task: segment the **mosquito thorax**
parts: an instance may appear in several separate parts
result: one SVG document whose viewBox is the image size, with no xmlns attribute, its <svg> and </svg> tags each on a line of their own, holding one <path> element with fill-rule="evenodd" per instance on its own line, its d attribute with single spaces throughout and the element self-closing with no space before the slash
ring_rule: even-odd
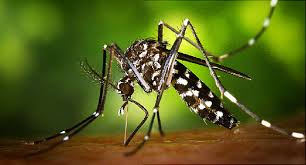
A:
<svg viewBox="0 0 306 165">
<path fill-rule="evenodd" d="M 136 41 L 126 50 L 125 55 L 135 67 L 152 90 L 157 90 L 158 83 L 159 81 L 162 68 L 167 56 L 166 49 L 166 43 L 161 43 L 156 40 L 152 39 L 141 39 L 143 40 L 138 40 Z M 119 64 L 120 62 L 121 67 L 128 76 L 133 80 L 135 79 L 132 71 L 127 64 L 122 62 L 122 60 L 118 60 Z"/>
</svg>

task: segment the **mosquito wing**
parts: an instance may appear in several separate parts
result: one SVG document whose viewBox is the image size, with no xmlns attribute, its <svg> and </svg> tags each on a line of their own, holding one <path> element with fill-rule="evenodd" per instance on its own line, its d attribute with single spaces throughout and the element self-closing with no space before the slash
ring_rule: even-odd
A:
<svg viewBox="0 0 306 165">
<path fill-rule="evenodd" d="M 238 120 L 234 117 L 232 115 L 229 111 L 224 108 L 220 99 L 200 80 L 197 76 L 187 69 L 184 65 L 177 61 L 174 67 L 174 71 L 172 80 L 172 84 L 177 91 L 189 107 L 197 114 L 204 119 L 206 119 L 218 125 L 221 125 L 225 127 L 230 129 L 238 125 Z"/>
</svg>

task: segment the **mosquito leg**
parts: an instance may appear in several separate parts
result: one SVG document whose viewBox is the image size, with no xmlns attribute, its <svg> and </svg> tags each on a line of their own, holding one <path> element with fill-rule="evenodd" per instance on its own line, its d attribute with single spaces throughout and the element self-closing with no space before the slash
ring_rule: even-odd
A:
<svg viewBox="0 0 306 165">
<path fill-rule="evenodd" d="M 104 108 L 107 92 L 109 90 L 107 90 L 109 83 L 108 83 L 111 77 L 111 73 L 112 63 L 113 54 L 111 51 L 108 63 L 107 73 L 106 78 L 106 82 L 103 86 L 103 84 L 101 84 L 100 93 L 99 99 L 96 112 L 94 113 L 94 117 L 90 119 L 90 120 L 80 127 L 68 135 L 63 138 L 63 142 L 68 140 L 73 136 L 79 132 L 83 129 L 89 124 L 95 120 L 96 118 L 102 114 L 103 115 Z M 103 62 L 102 69 L 102 76 L 104 79 L 106 72 L 106 62 Z M 106 61 L 106 51 L 107 45 L 105 45 L 103 51 L 103 61 Z"/>
<path fill-rule="evenodd" d="M 164 26 L 173 32 L 177 35 L 179 35 L 180 32 L 178 31 L 174 28 L 168 24 L 162 21 L 161 21 L 158 23 L 160 24 L 158 25 L 163 27 Z M 200 50 L 199 46 L 190 39 L 188 37 L 184 36 L 183 37 L 184 41 L 185 40 L 189 43 L 195 47 Z"/>
<path fill-rule="evenodd" d="M 204 57 L 205 62 L 209 69 L 210 73 L 214 80 L 221 94 L 221 98 L 222 100 L 225 91 L 226 91 L 222 84 L 221 83 L 215 72 L 212 67 L 209 61 L 206 50 L 203 47 L 194 29 L 194 28 L 190 22 L 188 20 L 188 25 L 190 25 L 192 32 L 197 42 L 198 43 L 195 43 L 188 38 L 183 36 L 181 37 L 184 39 L 199 50 L 200 50 Z M 166 27 L 171 30 L 178 35 L 179 35 L 179 32 L 169 25 L 161 21 L 160 24 L 164 25 Z M 171 54 L 171 51 L 170 52 Z"/>
<path fill-rule="evenodd" d="M 197 42 L 198 43 L 194 43 L 193 41 L 188 38 L 183 36 L 182 38 L 184 39 L 199 50 L 200 50 L 203 55 L 204 55 L 204 59 L 206 64 L 209 69 L 210 73 L 214 80 L 216 85 L 218 88 L 221 94 L 221 98 L 222 100 L 225 91 L 226 91 L 222 84 L 221 83 L 215 72 L 212 67 L 209 61 L 206 50 L 203 47 L 192 25 L 188 20 L 188 25 L 190 25 L 192 32 Z M 168 24 L 161 21 L 162 25 L 163 25 L 178 35 L 179 35 L 179 32 L 169 25 Z"/>
<path fill-rule="evenodd" d="M 165 136 L 165 134 L 162 128 L 161 122 L 160 115 L 159 111 L 157 111 L 157 116 L 158 124 L 158 128 L 161 136 Z"/>
<path fill-rule="evenodd" d="M 221 83 L 215 72 L 212 67 L 208 58 L 206 51 L 203 47 L 200 41 L 192 24 L 191 23 L 190 21 L 189 24 L 191 28 L 193 34 L 199 47 L 201 52 L 204 56 L 204 59 L 206 63 L 208 68 L 209 68 L 210 73 L 214 80 L 216 85 L 218 88 L 221 94 L 221 99 L 223 99 L 224 92 L 226 91 L 224 87 Z"/>
<path fill-rule="evenodd" d="M 51 140 L 58 137 L 66 134 L 70 132 L 81 125 L 87 122 L 94 117 L 95 117 L 96 113 L 91 114 L 93 115 L 87 117 L 87 118 L 73 126 L 62 131 L 58 133 L 43 139 L 32 142 L 33 144 L 37 144 L 47 141 Z"/>
<path fill-rule="evenodd" d="M 161 21 L 158 25 L 158 42 L 162 43 L 163 41 L 163 22 Z"/>
<path fill-rule="evenodd" d="M 148 131 L 145 137 L 144 138 L 144 139 L 136 148 L 129 152 L 125 153 L 125 156 L 129 156 L 134 154 L 142 148 L 147 140 L 149 140 L 149 138 L 152 128 L 154 122 L 155 114 L 154 112 L 149 126 L 149 127 Z M 128 140 L 127 142 L 129 142 Z"/>
<path fill-rule="evenodd" d="M 271 18 L 273 14 L 278 1 L 279 0 L 271 0 L 270 5 L 270 10 L 268 15 L 264 21 L 263 25 L 259 32 L 245 44 L 244 44 L 236 49 L 233 50 L 220 56 L 213 55 L 213 54 L 206 51 L 206 55 L 209 57 L 212 57 L 212 60 L 216 61 L 214 62 L 219 62 L 240 52 L 254 45 L 255 43 L 262 35 L 266 30 L 270 23 Z M 169 25 L 168 24 L 161 21 L 159 24 L 162 25 L 166 27 L 173 32 L 177 34 L 179 34 L 179 31 Z M 184 41 L 185 40 L 195 47 L 200 50 L 201 48 L 195 43 L 190 39 L 187 37 L 183 37 Z"/>
<path fill-rule="evenodd" d="M 226 67 L 222 65 L 210 62 L 211 66 L 214 70 L 218 70 L 234 76 L 237 77 L 242 78 L 248 80 L 252 80 L 250 79 L 252 78 L 245 74 L 230 68 Z M 205 61 L 205 60 L 191 56 L 187 54 L 181 53 L 179 51 L 178 59 L 190 62 L 196 64 L 204 66 L 208 67 Z M 168 49 L 167 51 L 169 51 Z"/>
<path fill-rule="evenodd" d="M 158 42 L 163 43 L 163 25 L 161 21 L 158 25 Z M 160 116 L 160 114 L 158 110 L 156 113 L 157 114 L 158 126 L 159 131 L 161 136 L 164 136 L 165 135 L 163 130 L 162 127 Z"/>
<path fill-rule="evenodd" d="M 153 112 L 153 116 L 152 116 L 148 131 L 147 131 L 146 135 L 145 135 L 143 140 L 136 148 L 131 151 L 126 153 L 126 154 L 124 155 L 129 156 L 134 154 L 142 148 L 146 142 L 147 141 L 148 141 L 151 135 L 152 128 L 154 123 L 155 117 L 159 109 L 160 100 L 161 100 L 163 93 L 164 90 L 161 90 L 158 94 L 155 104 Z"/>
<path fill-rule="evenodd" d="M 224 94 L 225 98 L 226 97 L 233 103 L 237 106 L 244 112 L 253 118 L 262 125 L 280 133 L 286 135 L 290 136 L 294 138 L 301 139 L 301 141 L 305 141 L 305 135 L 303 133 L 293 132 L 289 132 L 284 129 L 283 129 L 271 124 L 271 123 L 267 121 L 262 119 L 256 114 L 247 108 L 247 107 L 240 103 L 238 101 L 234 96 L 227 91 Z"/>
<path fill-rule="evenodd" d="M 62 140 L 63 142 L 68 140 L 72 137 L 71 136 L 75 134 L 85 127 L 87 125 L 90 123 L 99 116 L 101 115 L 104 109 L 105 99 L 107 91 L 108 83 L 104 83 L 106 84 L 101 84 L 100 92 L 99 101 L 97 108 L 97 109 L 93 114 L 82 121 L 78 123 L 70 128 L 64 130 L 56 134 L 41 140 L 35 141 L 32 143 L 37 144 L 46 141 L 48 141 L 62 135 L 66 135 Z M 104 47 L 103 52 L 103 58 L 102 73 L 102 77 L 105 77 L 106 59 L 106 47 Z M 112 56 L 110 56 L 109 61 L 109 65 L 107 73 L 106 82 L 108 82 L 110 78 L 111 66 Z M 77 129 L 76 130 L 76 131 L 73 130 Z"/>
<path fill-rule="evenodd" d="M 214 61 L 220 62 L 227 58 L 231 57 L 244 50 L 248 48 L 253 46 L 256 42 L 262 35 L 266 30 L 270 24 L 270 21 L 275 9 L 278 0 L 271 0 L 270 5 L 270 10 L 266 18 L 265 19 L 261 28 L 256 34 L 255 36 L 248 40 L 248 42 L 237 48 L 232 50 L 227 53 L 224 53 L 223 55 L 216 57 L 215 55 L 213 58 Z"/>
<path fill-rule="evenodd" d="M 126 140 L 124 145 L 127 146 L 130 142 L 134 136 L 146 121 L 148 117 L 148 112 L 141 104 L 134 100 L 130 99 L 128 100 L 133 103 L 139 107 L 140 109 L 144 111 L 145 115 L 144 119 L 143 119 L 135 129 L 129 136 L 127 140 Z"/>
<path fill-rule="evenodd" d="M 164 82 L 162 81 L 166 80 L 165 85 L 168 86 L 170 85 L 172 77 L 172 72 L 175 61 L 176 60 L 178 55 L 178 51 L 182 41 L 183 36 L 184 37 L 186 29 L 188 25 L 189 21 L 188 19 L 185 19 L 181 30 L 179 34 L 178 33 L 177 38 L 174 43 L 170 51 L 169 56 L 164 65 L 164 68 L 161 75 L 161 80 L 159 83 L 159 89 L 163 84 Z M 159 110 L 158 111 L 159 103 L 154 110 L 157 116 L 159 129 L 161 135 L 164 136 L 164 133 L 162 129 L 160 117 Z M 163 29 L 163 24 L 161 21 L 158 26 L 158 38 L 160 42 L 164 42 L 162 41 Z"/>
<path fill-rule="evenodd" d="M 128 104 L 128 101 L 132 102 L 142 109 L 145 113 L 145 116 L 141 123 L 137 126 L 135 130 L 131 133 L 125 142 L 125 146 L 127 146 L 137 132 L 145 122 L 147 120 L 148 116 L 148 112 L 141 104 L 134 100 L 130 99 L 130 97 L 129 96 L 125 98 L 127 99 L 121 107 L 118 112 L 118 115 L 123 115 L 124 111 L 124 107 Z M 83 63 L 82 67 L 86 73 L 90 75 L 92 77 L 96 77 L 95 80 L 102 84 L 107 81 L 104 79 L 90 66 L 86 60 L 85 59 L 85 63 Z M 123 93 L 130 95 L 127 93 L 126 93 L 120 89 L 120 86 L 112 84 L 110 81 L 108 81 L 111 86 L 120 93 L 123 94 L 125 94 Z"/>
<path fill-rule="evenodd" d="M 164 90 L 166 89 L 169 84 L 167 83 L 171 83 L 172 76 L 172 72 L 176 59 L 178 55 L 178 51 L 182 41 L 182 39 L 185 34 L 186 29 L 189 23 L 189 19 L 185 19 L 179 34 L 178 34 L 176 39 L 172 47 L 169 55 L 166 60 L 165 64 L 163 66 L 162 72 L 160 76 L 157 99 L 156 100 L 153 111 L 154 112 L 151 120 L 147 134 L 145 135 L 143 140 L 135 149 L 130 152 L 129 152 L 125 155 L 130 155 L 134 154 L 144 146 L 145 142 L 149 140 L 154 122 L 156 114 L 158 113 L 159 109 L 160 102 L 163 95 Z"/>
</svg>

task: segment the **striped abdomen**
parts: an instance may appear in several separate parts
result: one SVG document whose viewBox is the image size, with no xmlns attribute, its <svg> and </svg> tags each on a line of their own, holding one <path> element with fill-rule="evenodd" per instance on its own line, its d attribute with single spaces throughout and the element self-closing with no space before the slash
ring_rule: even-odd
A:
<svg viewBox="0 0 306 165">
<path fill-rule="evenodd" d="M 238 125 L 238 121 L 232 115 L 231 113 L 224 108 L 222 104 L 220 99 L 205 85 L 200 79 L 185 67 L 184 65 L 177 61 L 174 67 L 174 71 L 173 75 L 172 84 L 177 91 L 190 108 L 201 117 L 210 121 L 216 124 L 221 125 L 225 127 L 230 129 Z"/>
</svg>

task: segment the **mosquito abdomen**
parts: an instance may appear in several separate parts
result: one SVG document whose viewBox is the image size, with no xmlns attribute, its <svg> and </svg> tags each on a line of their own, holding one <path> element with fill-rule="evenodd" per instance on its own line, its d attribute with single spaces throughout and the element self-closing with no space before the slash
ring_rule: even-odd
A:
<svg viewBox="0 0 306 165">
<path fill-rule="evenodd" d="M 187 69 L 184 65 L 177 61 L 174 67 L 173 75 L 172 84 L 191 110 L 197 114 L 204 119 L 206 119 L 216 124 L 221 125 L 225 127 L 230 129 L 238 125 L 238 120 L 234 117 L 233 117 L 231 113 L 224 108 L 222 103 L 220 99 L 204 84 L 197 76 Z"/>
</svg>

